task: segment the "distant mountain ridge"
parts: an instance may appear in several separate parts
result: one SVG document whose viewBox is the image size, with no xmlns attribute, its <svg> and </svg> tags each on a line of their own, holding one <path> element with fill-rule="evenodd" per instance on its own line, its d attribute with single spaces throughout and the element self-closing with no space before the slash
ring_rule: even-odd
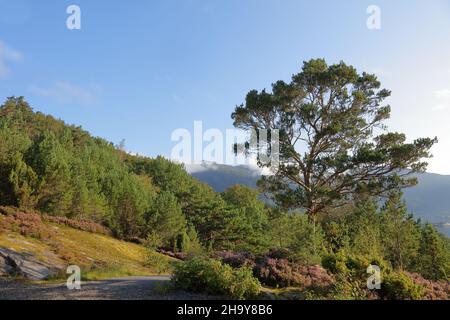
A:
<svg viewBox="0 0 450 320">
<path fill-rule="evenodd" d="M 443 232 L 450 236 L 450 228 L 448 224 L 450 223 L 450 175 L 442 175 L 430 173 L 416 174 L 419 181 L 417 186 L 410 188 L 404 190 L 404 196 L 409 210 L 416 217 L 434 224 Z M 210 163 L 202 163 L 204 164 L 186 165 L 186 170 L 194 177 L 208 184 L 214 189 L 219 192 L 223 191 L 234 184 L 242 184 L 254 188 L 261 175 L 259 169 L 249 166 L 234 166 Z"/>
<path fill-rule="evenodd" d="M 199 164 L 185 165 L 187 172 L 199 180 L 208 184 L 217 192 L 223 192 L 229 187 L 236 184 L 240 184 L 255 188 L 258 180 L 260 179 L 261 175 L 260 171 L 256 168 L 244 165 L 234 166 L 212 163 L 205 163 Z"/>
</svg>

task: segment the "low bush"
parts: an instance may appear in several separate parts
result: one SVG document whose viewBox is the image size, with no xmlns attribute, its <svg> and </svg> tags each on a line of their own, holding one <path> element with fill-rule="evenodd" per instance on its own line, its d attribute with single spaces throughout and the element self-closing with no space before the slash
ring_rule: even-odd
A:
<svg viewBox="0 0 450 320">
<path fill-rule="evenodd" d="M 330 297 L 329 298 L 337 300 L 351 300 L 374 299 L 378 299 L 378 292 L 369 290 L 367 287 L 367 280 L 369 276 L 367 270 L 370 265 L 375 265 L 379 267 L 382 273 L 390 272 L 390 268 L 383 259 L 369 256 L 350 254 L 344 251 L 339 251 L 338 253 L 330 254 L 323 257 L 322 264 L 325 269 L 334 274 L 336 280 L 330 293 Z"/>
<path fill-rule="evenodd" d="M 23 212 L 16 208 L 10 207 L 0 207 L 0 229 L 7 231 L 11 231 L 19 233 L 24 236 L 32 237 L 38 239 L 48 239 L 53 236 L 55 231 L 49 227 L 44 224 L 39 214 L 32 212 Z"/>
<path fill-rule="evenodd" d="M 257 277 L 263 284 L 274 287 L 284 287 L 297 286 L 301 285 L 303 281 L 303 277 L 293 269 L 291 265 L 288 260 L 284 259 L 280 259 L 266 258 L 255 266 L 255 273 Z"/>
<path fill-rule="evenodd" d="M 162 249 L 158 249 L 154 251 L 156 251 L 164 255 L 180 260 L 186 260 L 188 256 L 186 253 L 182 252 L 177 252 L 169 251 Z"/>
<path fill-rule="evenodd" d="M 81 220 L 70 219 L 65 217 L 53 216 L 43 215 L 42 217 L 44 221 L 58 224 L 68 226 L 72 228 L 93 233 L 101 234 L 106 235 L 110 235 L 113 233 L 109 229 L 97 223 L 87 220 Z"/>
<path fill-rule="evenodd" d="M 284 259 L 276 259 L 267 257 L 263 260 L 258 262 L 254 268 L 254 272 L 257 277 L 263 284 L 274 287 L 287 287 L 294 286 L 304 288 L 312 288 L 324 290 L 333 284 L 333 278 L 328 274 L 326 270 L 321 267 L 316 265 L 308 266 L 297 264 Z"/>
<path fill-rule="evenodd" d="M 308 288 L 316 287 L 321 288 L 328 287 L 333 281 L 332 277 L 322 267 L 315 265 L 308 266 L 297 263 L 292 259 L 292 252 L 286 249 L 273 249 L 262 255 L 256 256 L 252 253 L 247 251 L 243 251 L 235 253 L 231 251 L 222 251 L 214 254 L 213 258 L 219 259 L 223 263 L 235 268 L 247 267 L 253 270 L 253 274 L 262 284 L 273 287 L 282 288 L 293 286 Z"/>
<path fill-rule="evenodd" d="M 255 264 L 255 255 L 250 252 L 246 251 L 242 251 L 236 253 L 232 251 L 221 251 L 214 254 L 213 257 L 220 260 L 224 263 L 234 268 L 239 268 L 245 266 L 251 268 L 253 268 Z"/>
<path fill-rule="evenodd" d="M 382 282 L 380 296 L 385 299 L 394 300 L 419 300 L 423 299 L 425 292 L 423 287 L 415 282 L 411 277 L 407 274 L 403 272 L 391 272 L 382 277 Z"/>
<path fill-rule="evenodd" d="M 67 226 L 76 229 L 93 233 L 108 235 L 111 235 L 111 231 L 107 228 L 97 223 L 87 220 L 78 220 L 55 216 L 41 215 L 38 211 L 20 209 L 13 207 L 8 207 L 2 206 L 0 209 L 0 215 L 3 216 L 0 222 L 0 228 L 7 230 L 18 232 L 25 236 L 28 236 L 40 239 L 46 239 L 51 237 L 54 231 L 51 227 L 47 226 L 44 222 L 54 223 Z"/>
<path fill-rule="evenodd" d="M 265 255 L 265 257 L 276 259 L 285 259 L 291 261 L 293 261 L 294 256 L 295 256 L 293 252 L 291 250 L 284 248 L 272 248 L 274 249 L 270 249 Z"/>
<path fill-rule="evenodd" d="M 166 274 L 171 273 L 174 267 L 177 263 L 180 263 L 177 261 L 172 261 L 161 255 L 157 254 L 153 252 L 149 252 L 147 258 L 146 266 L 151 268 L 158 274 Z"/>
<path fill-rule="evenodd" d="M 193 292 L 227 296 L 234 299 L 247 299 L 256 297 L 260 291 L 260 284 L 258 280 L 254 278 L 251 269 L 244 267 L 234 269 L 230 266 L 213 259 L 207 259 L 193 258 L 177 265 L 172 278 L 173 285 L 177 288 Z"/>
<path fill-rule="evenodd" d="M 343 251 L 333 254 L 325 255 L 322 259 L 322 266 L 329 271 L 334 274 L 343 274 L 355 278 L 367 278 L 367 268 L 371 265 L 375 265 L 379 267 L 383 272 L 390 269 L 388 265 L 384 260 L 380 258 L 367 256 L 363 255 L 356 255 L 347 253 Z"/>
<path fill-rule="evenodd" d="M 450 282 L 443 280 L 434 281 L 425 279 L 423 276 L 417 273 L 405 273 L 418 285 L 422 286 L 423 290 L 423 295 L 424 293 L 423 299 L 428 300 L 448 300 L 450 296 Z"/>
</svg>

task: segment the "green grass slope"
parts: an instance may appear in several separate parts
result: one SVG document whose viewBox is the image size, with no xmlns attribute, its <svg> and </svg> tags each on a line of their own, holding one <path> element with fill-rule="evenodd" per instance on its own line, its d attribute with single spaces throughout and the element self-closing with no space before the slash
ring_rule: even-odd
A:
<svg viewBox="0 0 450 320">
<path fill-rule="evenodd" d="M 109 278 L 128 276 L 142 276 L 162 274 L 170 274 L 176 260 L 148 249 L 144 246 L 119 240 L 105 234 L 100 234 L 76 229 L 60 223 L 50 222 L 36 214 L 29 214 L 10 210 L 9 214 L 0 212 L 0 248 L 6 248 L 21 253 L 30 253 L 41 262 L 61 270 L 61 277 L 65 277 L 65 268 L 70 265 L 79 265 L 82 271 L 82 278 L 86 280 L 97 280 Z"/>
</svg>

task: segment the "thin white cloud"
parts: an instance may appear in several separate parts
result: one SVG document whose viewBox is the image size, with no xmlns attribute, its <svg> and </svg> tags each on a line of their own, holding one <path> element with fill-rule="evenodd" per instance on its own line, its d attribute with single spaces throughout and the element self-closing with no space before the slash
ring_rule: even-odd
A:
<svg viewBox="0 0 450 320">
<path fill-rule="evenodd" d="M 82 87 L 65 81 L 57 81 L 50 86 L 44 87 L 33 85 L 30 86 L 30 91 L 34 94 L 44 97 L 55 99 L 58 103 L 66 103 L 70 102 L 79 104 L 88 105 L 96 104 L 98 101 L 98 95 L 101 89 L 98 85 L 91 85 L 86 87 Z"/>
<path fill-rule="evenodd" d="M 437 90 L 433 93 L 435 97 L 438 102 L 433 109 L 433 110 L 438 111 L 442 111 L 450 109 L 450 89 L 440 89 L 442 90 Z"/>
<path fill-rule="evenodd" d="M 4 43 L 5 42 L 0 41 L 0 77 L 2 78 L 7 76 L 10 72 L 8 65 L 11 62 L 17 62 L 22 60 L 22 54 L 18 51 L 10 47 Z"/>
<path fill-rule="evenodd" d="M 450 89 L 441 89 L 443 90 L 439 90 L 435 91 L 435 97 L 439 99 L 450 99 Z"/>
<path fill-rule="evenodd" d="M 441 105 L 436 105 L 433 109 L 433 110 L 438 111 L 443 111 L 449 109 L 449 105 L 439 104 Z"/>
</svg>

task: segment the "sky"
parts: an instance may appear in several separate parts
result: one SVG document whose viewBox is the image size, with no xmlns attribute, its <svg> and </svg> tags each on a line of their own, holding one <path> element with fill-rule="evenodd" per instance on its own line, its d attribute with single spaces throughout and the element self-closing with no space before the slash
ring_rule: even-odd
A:
<svg viewBox="0 0 450 320">
<path fill-rule="evenodd" d="M 35 110 L 50 114 L 71 124 L 79 125 L 96 135 L 118 144 L 123 138 L 128 151 L 150 156 L 162 155 L 169 157 L 176 142 L 170 140 L 173 131 L 182 127 L 193 132 L 194 121 L 202 121 L 204 129 L 215 128 L 224 131 L 233 128 L 231 117 L 234 107 L 242 103 L 248 90 L 269 88 L 277 80 L 289 81 L 292 74 L 299 72 L 303 61 L 315 58 L 324 58 L 331 64 L 342 60 L 358 69 L 376 74 L 384 87 L 393 91 L 388 103 L 392 106 L 391 118 L 387 123 L 391 131 L 405 132 L 409 141 L 421 137 L 439 137 L 439 142 L 432 150 L 433 155 L 428 171 L 450 175 L 450 1 L 376 0 L 309 1 L 291 0 L 94 0 L 0 0 L 0 101 L 9 96 L 24 96 Z M 81 8 L 81 30 L 69 30 L 66 25 L 68 6 L 75 4 Z M 367 9 L 371 4 L 380 7 L 380 29 L 372 30 L 367 27 Z"/>
</svg>

